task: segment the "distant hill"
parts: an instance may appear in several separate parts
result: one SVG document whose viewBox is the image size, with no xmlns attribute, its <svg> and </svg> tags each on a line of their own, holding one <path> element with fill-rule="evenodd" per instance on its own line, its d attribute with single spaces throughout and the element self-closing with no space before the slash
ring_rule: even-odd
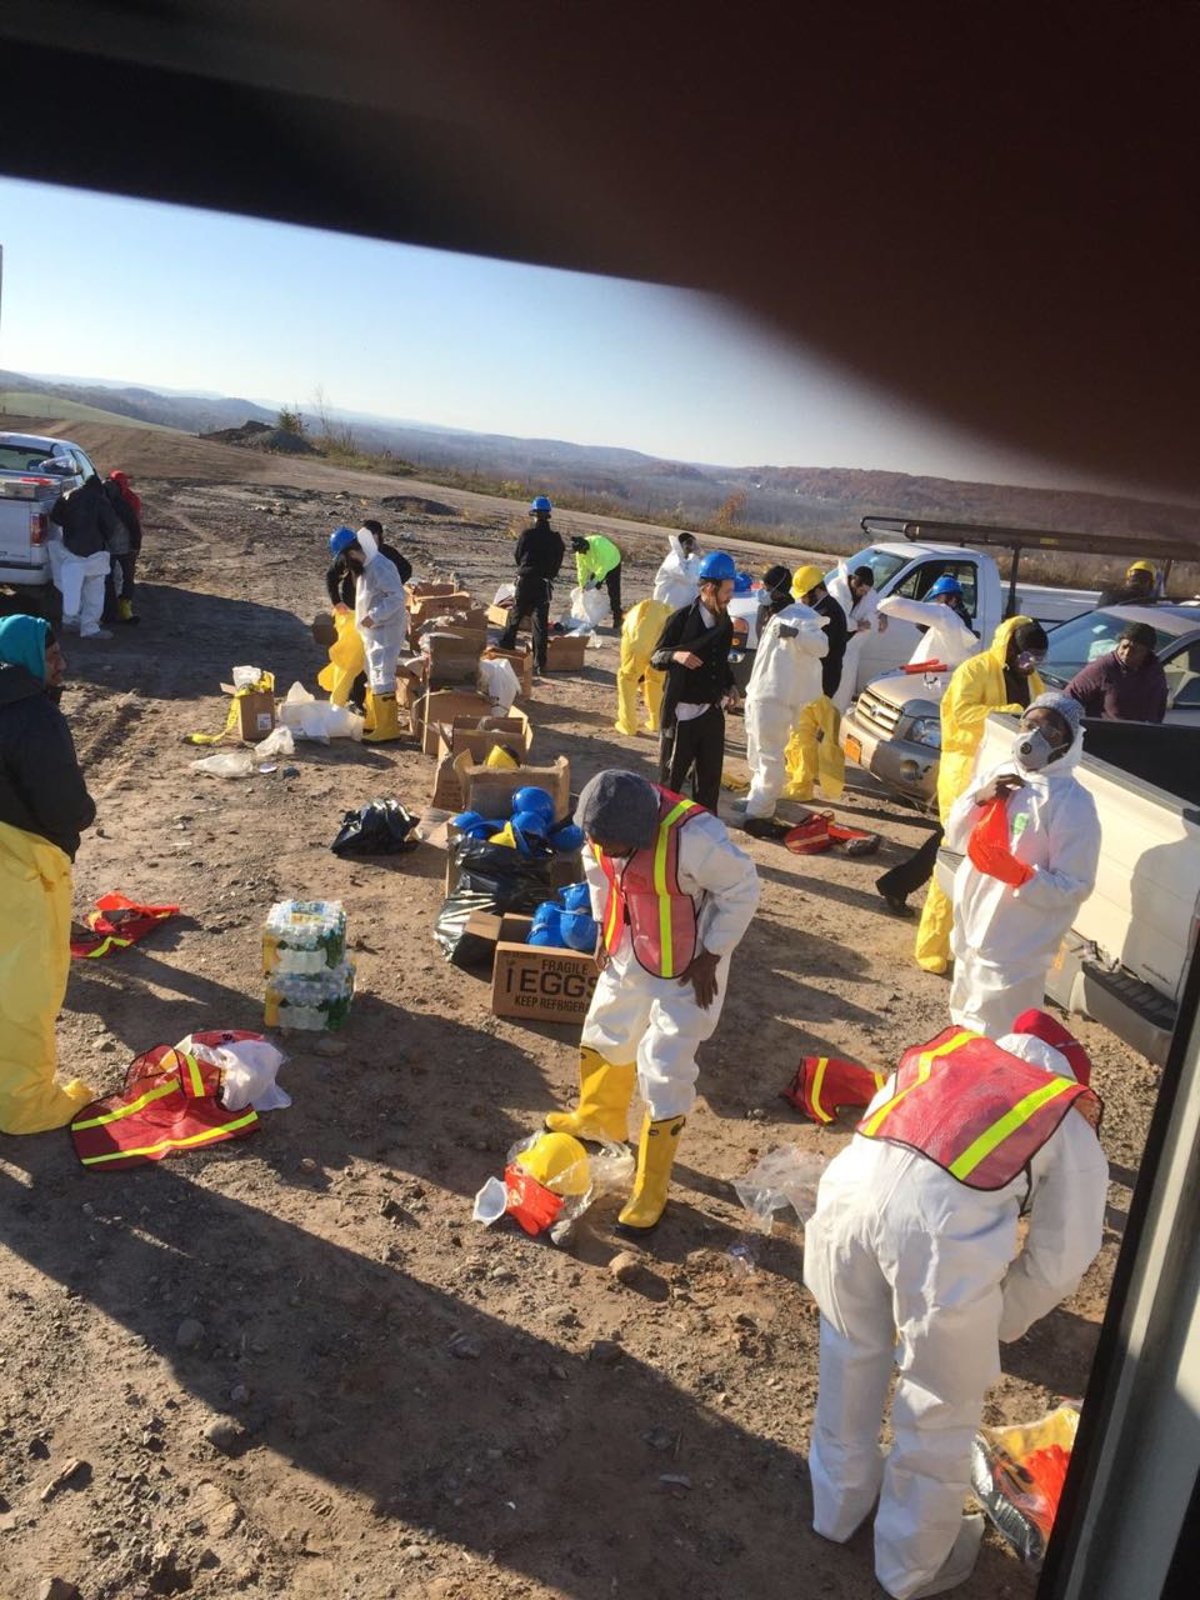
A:
<svg viewBox="0 0 1200 1600">
<path fill-rule="evenodd" d="M 412 464 L 418 474 L 495 487 L 517 499 L 532 491 L 588 502 L 589 509 L 630 516 L 759 530 L 820 548 L 846 549 L 854 544 L 863 513 L 1127 534 L 1135 547 L 1139 533 L 1194 532 L 1200 525 L 1200 513 L 1193 508 L 1098 493 L 1024 488 L 889 472 L 788 466 L 723 467 L 658 458 L 633 450 L 440 428 L 340 411 L 331 412 L 339 435 L 351 435 L 356 451 L 390 454 Z M 45 414 L 45 405 L 85 407 L 73 415 L 123 419 L 201 434 L 252 433 L 247 424 L 274 427 L 278 413 L 245 400 L 66 381 L 55 383 L 0 371 L 0 388 L 10 409 Z M 319 431 L 318 418 L 304 414 L 311 432 Z"/>
<path fill-rule="evenodd" d="M 35 415 L 50 419 L 69 421 L 111 423 L 114 418 L 114 411 L 56 395 L 32 390 L 0 389 L 0 430 L 5 427 L 5 415 Z M 125 417 L 129 424 L 146 428 L 163 429 L 163 424 L 133 417 Z"/>
</svg>

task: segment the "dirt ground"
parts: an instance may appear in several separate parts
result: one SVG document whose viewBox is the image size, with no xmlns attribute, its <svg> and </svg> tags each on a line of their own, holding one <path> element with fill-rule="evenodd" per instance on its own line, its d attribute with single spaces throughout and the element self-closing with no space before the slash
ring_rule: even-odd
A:
<svg viewBox="0 0 1200 1600">
<path fill-rule="evenodd" d="M 69 641 L 72 684 L 63 702 L 100 812 L 76 863 L 77 910 L 108 889 L 183 905 L 185 914 L 116 959 L 75 965 L 60 1030 L 61 1063 L 110 1092 L 136 1053 L 199 1028 L 261 1026 L 260 930 L 269 905 L 282 897 L 339 897 L 348 914 L 360 990 L 348 1028 L 330 1039 L 293 1033 L 281 1079 L 295 1105 L 265 1116 L 257 1137 L 129 1173 L 84 1173 L 65 1133 L 0 1141 L 0 1595 L 22 1600 L 57 1575 L 94 1600 L 164 1594 L 570 1600 L 791 1600 L 796 1593 L 860 1600 L 876 1595 L 868 1532 L 840 1550 L 812 1535 L 805 1455 L 816 1384 L 816 1309 L 801 1285 L 802 1232 L 779 1223 L 746 1276 L 729 1256 L 748 1226 L 728 1181 L 782 1142 L 833 1153 L 849 1134 L 811 1126 L 778 1097 L 803 1053 L 829 1051 L 884 1066 L 946 1024 L 946 986 L 908 960 L 913 925 L 886 916 L 871 884 L 881 868 L 920 842 L 924 824 L 854 776 L 840 813 L 883 834 L 878 859 L 799 858 L 739 835 L 760 866 L 763 904 L 736 958 L 721 1027 L 702 1055 L 701 1100 L 685 1132 L 669 1209 L 629 1285 L 612 1278 L 614 1201 L 596 1205 L 569 1252 L 471 1222 L 471 1198 L 515 1141 L 573 1095 L 576 1033 L 494 1019 L 485 983 L 448 965 L 431 938 L 446 860 L 435 847 L 375 863 L 342 863 L 328 850 L 343 811 L 379 796 L 425 805 L 434 764 L 412 746 L 299 745 L 296 769 L 229 783 L 194 775 L 185 732 L 220 729 L 231 667 L 252 662 L 312 686 L 322 661 L 307 626 L 321 606 L 327 533 L 375 509 L 424 578 L 457 573 L 483 598 L 511 571 L 510 504 L 312 465 L 246 457 L 243 481 L 192 441 L 174 470 L 162 436 L 111 430 L 98 459 L 139 473 L 148 516 L 138 627 L 105 644 Z M 1083 1027 L 1107 1107 L 1104 1138 L 1114 1173 L 1106 1245 L 1078 1295 L 1006 1352 L 987 1419 L 1028 1420 L 1084 1386 L 1157 1077 L 1099 1029 Z M 535 757 L 569 756 L 575 788 L 606 764 L 651 767 L 652 745 L 613 733 L 615 642 L 609 639 L 579 675 L 534 686 Z M 1034 1581 L 991 1533 L 963 1600 L 1032 1595 Z M 625 536 L 627 597 L 643 595 L 664 540 L 642 528 Z M 739 767 L 743 728 L 732 719 L 730 768 Z"/>
</svg>

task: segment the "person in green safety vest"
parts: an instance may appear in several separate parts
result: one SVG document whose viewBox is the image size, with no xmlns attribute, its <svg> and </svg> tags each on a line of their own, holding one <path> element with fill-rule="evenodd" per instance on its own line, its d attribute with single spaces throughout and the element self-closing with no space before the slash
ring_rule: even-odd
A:
<svg viewBox="0 0 1200 1600">
<path fill-rule="evenodd" d="M 612 540 L 601 534 L 588 536 L 574 536 L 571 541 L 576 557 L 576 566 L 579 587 L 584 590 L 606 587 L 611 609 L 613 626 L 619 631 L 623 621 L 621 597 L 622 552 Z"/>
</svg>

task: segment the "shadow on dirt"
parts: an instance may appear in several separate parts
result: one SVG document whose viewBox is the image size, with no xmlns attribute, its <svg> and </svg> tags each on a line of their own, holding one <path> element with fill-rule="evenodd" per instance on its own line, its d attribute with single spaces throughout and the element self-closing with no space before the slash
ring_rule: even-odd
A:
<svg viewBox="0 0 1200 1600">
<path fill-rule="evenodd" d="M 231 1412 L 243 1431 L 231 1449 L 253 1465 L 258 1450 L 274 1451 L 307 1473 L 369 1497 L 380 1519 L 395 1518 L 503 1564 L 574 1600 L 610 1600 L 616 1582 L 626 1594 L 792 1600 L 796 1565 L 813 1546 L 805 1471 L 798 1453 L 681 1392 L 665 1371 L 613 1348 L 592 1360 L 577 1335 L 526 1332 L 504 1321 L 505 1289 L 465 1255 L 452 1294 L 232 1197 L 195 1186 L 170 1165 L 97 1179 L 74 1167 L 63 1138 L 5 1146 L 5 1155 L 27 1175 L 28 1186 L 0 1172 L 0 1233 L 14 1253 L 145 1341 L 208 1413 Z M 964 1597 L 996 1594 L 1012 1566 L 987 1549 Z M 174 1333 L 184 1316 L 199 1316 L 206 1334 L 197 1350 L 180 1351 Z M 710 1387 L 737 1391 L 740 1349 L 736 1338 Z M 448 1252 L 461 1245 L 457 1225 L 426 1214 L 417 1225 L 443 1229 Z M 337 1196 L 314 1196 L 315 1218 L 336 1227 Z M 669 1462 L 652 1445 L 657 1429 L 680 1437 Z M 212 1165 L 246 1160 L 250 1146 L 209 1152 Z M 46 1228 L 51 1209 L 76 1218 L 74 1227 Z M 861 1558 L 847 1557 L 847 1582 L 866 1577 Z M 238 1409 L 227 1398 L 239 1383 L 250 1389 L 250 1400 Z M 751 1318 L 738 1331 L 742 1343 L 760 1340 Z M 497 1257 L 523 1242 L 488 1239 Z M 196 1449 L 204 1417 L 179 1423 L 196 1431 Z M 779 1563 L 779 1543 L 786 1542 L 794 1561 Z M 649 1527 L 650 1537 L 631 1540 L 629 1530 Z"/>
</svg>

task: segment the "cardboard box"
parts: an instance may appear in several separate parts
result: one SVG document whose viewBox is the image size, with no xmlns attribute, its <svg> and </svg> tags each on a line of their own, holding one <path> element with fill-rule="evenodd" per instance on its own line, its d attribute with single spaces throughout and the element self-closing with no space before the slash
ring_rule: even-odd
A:
<svg viewBox="0 0 1200 1600">
<path fill-rule="evenodd" d="M 491 644 L 482 653 L 484 658 L 508 660 L 514 668 L 520 685 L 520 693 L 523 698 L 531 698 L 533 690 L 533 656 L 531 648 L 516 650 L 504 650 Z"/>
<path fill-rule="evenodd" d="M 546 672 L 574 672 L 582 670 L 585 664 L 589 639 L 588 635 L 555 635 L 548 639 Z"/>
<path fill-rule="evenodd" d="M 455 584 L 447 581 L 443 582 L 409 582 L 406 586 L 407 593 L 410 601 L 433 596 L 452 595 L 460 592 Z"/>
<path fill-rule="evenodd" d="M 482 764 L 489 752 L 499 744 L 514 749 L 523 760 L 529 753 L 533 740 L 533 728 L 526 713 L 514 709 L 508 716 L 492 718 L 493 728 L 480 730 L 477 718 L 457 717 L 450 723 L 438 723 L 439 742 L 438 757 L 457 756 L 468 750 L 477 764 Z"/>
<path fill-rule="evenodd" d="M 510 619 L 510 607 L 502 605 L 492 604 L 487 609 L 486 616 L 489 623 L 503 630 L 507 629 Z M 530 632 L 532 620 L 531 616 L 526 616 L 520 625 L 519 631 Z"/>
<path fill-rule="evenodd" d="M 505 915 L 501 920 L 500 936 L 496 946 L 493 972 L 492 1009 L 495 1015 L 519 1020 L 583 1024 L 599 973 L 591 955 L 563 948 L 530 946 L 525 942 L 533 920 L 527 916 Z"/>
<path fill-rule="evenodd" d="M 239 737 L 245 742 L 258 742 L 265 738 L 274 728 L 276 723 L 274 694 L 270 691 L 252 690 L 234 696 L 238 712 Z"/>
<path fill-rule="evenodd" d="M 468 750 L 454 759 L 461 783 L 465 809 L 477 811 L 484 817 L 510 817 L 512 797 L 516 790 L 527 785 L 542 787 L 550 792 L 555 801 L 555 821 L 565 820 L 570 815 L 570 766 L 567 757 L 559 756 L 551 766 L 524 765 L 516 769 L 500 770 L 474 763 Z"/>
<path fill-rule="evenodd" d="M 477 722 L 481 717 L 493 715 L 493 704 L 487 697 L 475 691 L 451 689 L 429 690 L 412 710 L 413 731 L 421 741 L 424 753 L 435 757 L 438 750 L 438 725 L 459 718 L 472 718 Z"/>
<path fill-rule="evenodd" d="M 472 603 L 470 595 L 463 591 L 452 591 L 447 594 L 436 596 L 427 596 L 413 599 L 408 606 L 409 623 L 414 626 L 425 620 L 472 609 Z"/>
<path fill-rule="evenodd" d="M 482 643 L 477 635 L 446 631 L 437 631 L 426 635 L 423 644 L 423 651 L 428 657 L 427 682 L 430 689 L 463 684 L 479 687 L 479 665 Z"/>
</svg>

